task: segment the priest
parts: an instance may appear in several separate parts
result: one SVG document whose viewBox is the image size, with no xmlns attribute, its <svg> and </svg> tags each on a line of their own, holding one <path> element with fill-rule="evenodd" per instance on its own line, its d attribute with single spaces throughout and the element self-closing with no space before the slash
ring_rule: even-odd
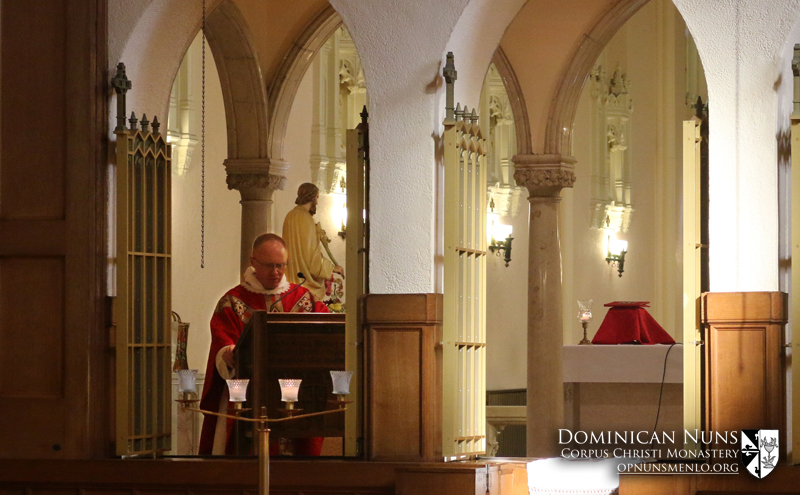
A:
<svg viewBox="0 0 800 495">
<path fill-rule="evenodd" d="M 287 281 L 285 274 L 288 258 L 286 244 L 280 236 L 271 233 L 261 235 L 254 241 L 250 262 L 251 266 L 244 272 L 244 281 L 226 293 L 218 302 L 210 324 L 212 338 L 201 402 L 202 409 L 227 413 L 229 395 L 225 380 L 233 378 L 235 373 L 234 349 L 243 330 L 255 310 L 268 310 L 274 312 L 328 312 L 326 305 L 316 300 L 309 290 Z M 200 439 L 199 454 L 232 454 L 232 444 L 229 440 L 233 420 L 221 421 L 214 415 L 205 415 Z M 311 445 L 296 445 L 296 453 L 300 455 L 319 455 L 322 439 L 311 439 Z"/>
</svg>

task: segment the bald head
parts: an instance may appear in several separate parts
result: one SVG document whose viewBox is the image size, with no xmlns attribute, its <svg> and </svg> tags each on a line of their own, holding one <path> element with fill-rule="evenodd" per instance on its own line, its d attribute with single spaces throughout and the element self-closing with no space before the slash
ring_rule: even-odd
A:
<svg viewBox="0 0 800 495">
<path fill-rule="evenodd" d="M 288 254 L 285 243 L 281 237 L 274 234 L 263 234 L 256 239 L 254 243 L 250 263 L 253 268 L 257 279 L 265 289 L 271 290 L 277 288 L 280 284 L 283 278 L 288 258 Z"/>
</svg>

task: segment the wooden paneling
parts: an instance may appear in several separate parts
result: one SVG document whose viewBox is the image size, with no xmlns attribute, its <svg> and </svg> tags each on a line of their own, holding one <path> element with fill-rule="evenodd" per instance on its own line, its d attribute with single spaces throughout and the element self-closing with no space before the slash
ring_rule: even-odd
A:
<svg viewBox="0 0 800 495">
<path fill-rule="evenodd" d="M 0 17 L 0 255 L 0 354 L 9 373 L 0 374 L 0 406 L 6 427 L 0 437 L 0 458 L 70 458 L 100 456 L 109 450 L 108 411 L 108 346 L 103 316 L 105 288 L 106 240 L 107 95 L 106 54 L 106 2 L 102 0 L 54 0 L 46 2 L 3 2 Z"/>
<path fill-rule="evenodd" d="M 0 398 L 22 397 L 59 399 L 63 397 L 64 335 L 64 307 L 63 302 L 64 280 L 64 262 L 62 258 L 30 258 L 9 257 L 0 259 L 0 360 L 6 370 L 25 370 L 25 373 L 0 373 Z"/>
<path fill-rule="evenodd" d="M 68 495 L 239 495 L 256 492 L 258 480 L 258 462 L 254 459 L 241 460 L 229 459 L 166 459 L 160 460 L 33 461 L 29 460 L 12 460 L 0 464 L 0 495 Z M 450 495 L 527 495 L 525 464 L 521 462 L 487 463 L 404 463 L 345 461 L 284 461 L 271 461 L 270 493 L 274 495 L 375 495 L 379 494 Z"/>
<path fill-rule="evenodd" d="M 424 454 L 421 448 L 421 430 L 422 416 L 420 389 L 421 382 L 422 344 L 423 335 L 421 329 L 417 328 L 383 328 L 374 332 L 371 344 L 371 352 L 376 358 L 371 369 L 373 380 L 380 380 L 380 386 L 374 388 L 371 398 L 373 429 L 380 431 L 394 431 L 400 434 L 393 438 L 387 437 L 377 438 L 372 447 L 374 456 L 388 458 L 415 455 L 421 458 Z"/>
<path fill-rule="evenodd" d="M 383 295 L 370 294 L 365 297 L 365 324 L 367 339 L 367 389 L 365 400 L 367 455 L 369 459 L 380 460 L 430 461 L 441 460 L 441 402 L 442 398 L 441 325 L 442 297 L 436 294 L 417 294 Z"/>
<path fill-rule="evenodd" d="M 2 40 L 0 85 L 2 92 L 0 130 L 0 219 L 57 219 L 65 217 L 65 191 L 66 95 L 67 1 L 38 2 L 34 8 L 27 2 L 4 2 L 0 23 L 0 31 Z"/>
<path fill-rule="evenodd" d="M 788 295 L 780 292 L 748 292 L 744 293 L 707 293 L 703 295 L 701 312 L 704 329 L 704 366 L 705 388 L 704 431 L 737 431 L 741 429 L 778 429 L 781 433 L 780 445 L 786 445 L 786 407 L 784 329 L 787 319 Z M 785 449 L 781 449 L 781 455 L 785 458 Z"/>
</svg>

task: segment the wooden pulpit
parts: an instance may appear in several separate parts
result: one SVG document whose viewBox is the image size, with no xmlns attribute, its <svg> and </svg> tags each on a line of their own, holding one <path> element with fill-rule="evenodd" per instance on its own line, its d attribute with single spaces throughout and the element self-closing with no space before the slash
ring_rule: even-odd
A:
<svg viewBox="0 0 800 495">
<path fill-rule="evenodd" d="M 248 397 L 245 407 L 252 410 L 245 414 L 257 417 L 262 407 L 266 408 L 267 416 L 271 418 L 280 418 L 283 406 L 278 378 L 303 379 L 296 407 L 306 413 L 326 410 L 328 399 L 332 398 L 332 383 L 330 370 L 345 370 L 345 315 L 329 313 L 270 313 L 256 310 L 246 326 L 236 347 L 236 377 L 249 378 Z M 343 419 L 342 415 L 324 415 L 295 421 L 276 423 L 270 426 L 272 438 L 344 437 Z M 234 430 L 238 455 L 256 454 L 252 440 L 255 436 L 255 427 L 248 423 Z"/>
</svg>

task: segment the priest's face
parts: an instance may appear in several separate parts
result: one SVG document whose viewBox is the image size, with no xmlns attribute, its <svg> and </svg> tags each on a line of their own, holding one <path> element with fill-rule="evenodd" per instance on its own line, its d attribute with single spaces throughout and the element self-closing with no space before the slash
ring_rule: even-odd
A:
<svg viewBox="0 0 800 495">
<path fill-rule="evenodd" d="M 250 262 L 255 271 L 255 275 L 257 279 L 265 289 L 270 290 L 275 289 L 280 283 L 283 278 L 288 258 L 288 254 L 286 248 L 278 242 L 272 241 L 268 241 L 263 244 L 253 251 Z"/>
</svg>

